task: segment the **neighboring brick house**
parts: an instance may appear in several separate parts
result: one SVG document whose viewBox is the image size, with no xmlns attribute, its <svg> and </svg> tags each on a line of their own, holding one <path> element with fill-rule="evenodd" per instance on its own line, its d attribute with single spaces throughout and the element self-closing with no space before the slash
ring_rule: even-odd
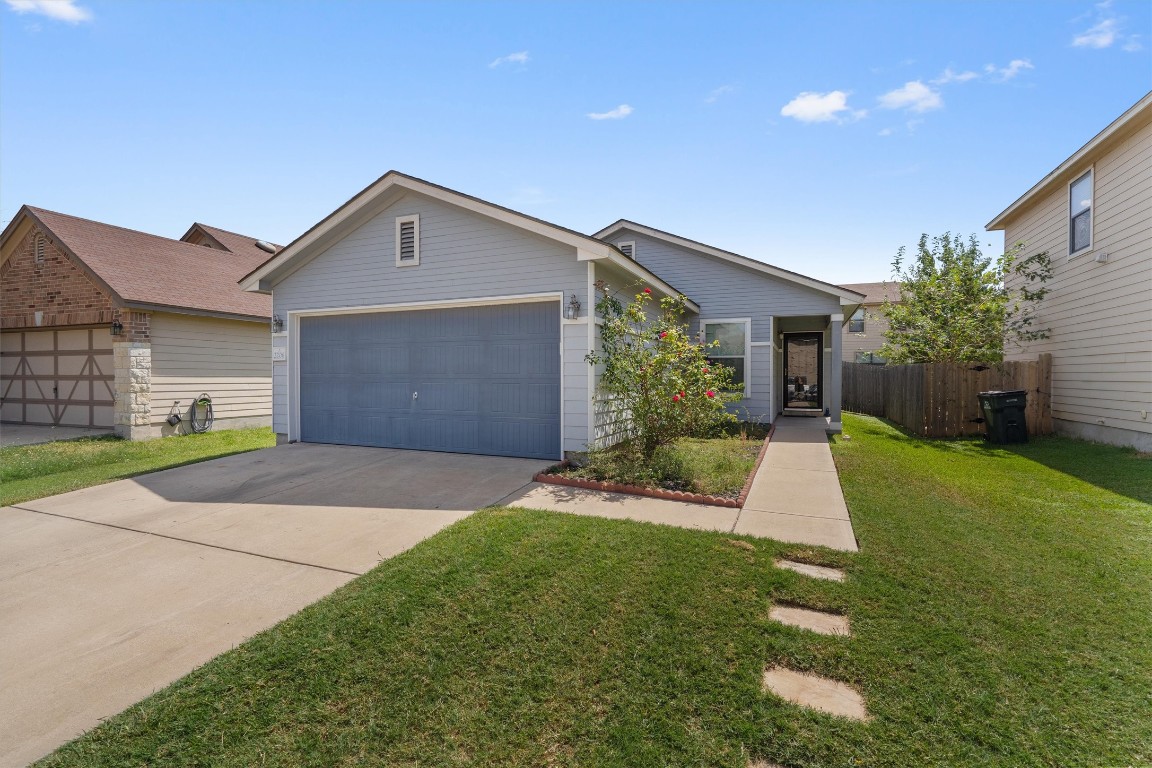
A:
<svg viewBox="0 0 1152 768">
<path fill-rule="evenodd" d="M 1039 352 L 1052 354 L 1051 402 L 1054 428 L 1059 434 L 1152 451 L 1152 96 L 1150 92 L 1033 186 L 986 225 L 989 231 L 1003 231 L 1006 249 L 1023 242 L 1025 257 L 1047 251 L 1053 268 L 1046 295 L 1037 308 L 1037 327 L 1049 329 L 1048 338 L 1007 350 L 1007 359 L 1034 359 Z"/>
<path fill-rule="evenodd" d="M 195 223 L 179 241 L 45 210 L 23 206 L 0 236 L 0 422 L 113 428 L 127 438 L 148 438 L 185 431 L 189 406 L 202 392 L 212 396 L 216 429 L 271 423 L 270 299 L 238 289 L 237 280 L 270 256 L 276 248 L 242 235 Z M 174 429 L 165 420 L 174 411 L 185 420 Z"/>
<path fill-rule="evenodd" d="M 875 282 L 859 284 L 841 284 L 843 288 L 866 295 L 860 306 L 843 326 L 842 362 L 881 363 L 886 362 L 878 353 L 885 341 L 883 333 L 889 328 L 888 319 L 882 310 L 885 301 L 899 302 L 899 288 L 895 282 Z"/>
</svg>

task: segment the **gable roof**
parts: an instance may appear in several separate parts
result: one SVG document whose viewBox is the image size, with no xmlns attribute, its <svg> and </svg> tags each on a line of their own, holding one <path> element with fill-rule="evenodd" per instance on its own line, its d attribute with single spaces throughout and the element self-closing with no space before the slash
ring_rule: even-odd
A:
<svg viewBox="0 0 1152 768">
<path fill-rule="evenodd" d="M 1071 180 L 1068 176 L 1089 156 L 1142 116 L 1152 117 L 1152 92 L 1149 92 L 1135 104 L 1021 196 L 986 225 L 986 231 L 1003 230 L 1007 221 L 1036 198 L 1058 184 L 1066 183 Z"/>
<path fill-rule="evenodd" d="M 267 260 L 271 254 L 267 251 L 257 246 L 256 242 L 266 242 L 278 252 L 283 246 L 265 241 L 260 241 L 255 238 L 204 224 L 196 221 L 180 240 L 186 242 L 193 233 L 199 232 L 205 235 L 224 249 L 248 259 L 257 264 Z"/>
<path fill-rule="evenodd" d="M 886 301 L 897 302 L 901 300 L 899 284 L 894 282 L 873 282 L 857 284 L 841 284 L 842 288 L 858 293 L 863 294 L 862 304 L 881 304 Z"/>
<path fill-rule="evenodd" d="M 240 284 L 245 291 L 267 292 L 269 288 L 263 281 L 288 271 L 293 264 L 322 250 L 365 221 L 392 198 L 411 192 L 444 202 L 574 247 L 579 261 L 606 259 L 668 294 L 681 293 L 649 270 L 628 258 L 612 245 L 578 232 L 394 170 L 390 170 L 241 279 Z M 699 307 L 689 298 L 688 305 L 694 311 L 699 311 Z"/>
<path fill-rule="evenodd" d="M 621 230 L 626 229 L 724 261 L 746 267 L 771 276 L 839 297 L 842 306 L 860 304 L 863 294 L 758 261 L 696 241 L 627 220 L 622 219 L 592 235 L 599 240 L 612 235 Z"/>
<path fill-rule="evenodd" d="M 184 313 L 257 319 L 267 319 L 272 315 L 269 297 L 246 293 L 238 289 L 235 281 L 269 255 L 257 249 L 259 257 L 247 251 L 219 250 L 25 205 L 0 236 L 0 241 L 6 241 L 25 217 L 31 218 L 98 285 L 126 307 L 149 310 L 164 309 Z"/>
</svg>

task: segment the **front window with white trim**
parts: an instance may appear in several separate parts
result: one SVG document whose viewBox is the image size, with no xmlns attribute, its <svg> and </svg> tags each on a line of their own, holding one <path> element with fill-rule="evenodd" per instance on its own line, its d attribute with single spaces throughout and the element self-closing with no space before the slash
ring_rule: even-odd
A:
<svg viewBox="0 0 1152 768">
<path fill-rule="evenodd" d="M 1069 254 L 1075 254 L 1091 247 L 1092 233 L 1093 171 L 1089 170 L 1069 185 Z"/>
<path fill-rule="evenodd" d="M 419 215 L 407 215 L 396 217 L 395 249 L 397 266 L 417 266 L 420 262 L 420 228 Z"/>
<path fill-rule="evenodd" d="M 742 385 L 747 393 L 747 369 L 750 356 L 750 319 L 745 319 L 700 321 L 703 332 L 704 341 L 708 346 L 706 353 L 710 362 L 725 366 L 733 370 L 732 384 Z M 718 346 L 710 346 L 714 342 L 718 342 Z"/>
</svg>

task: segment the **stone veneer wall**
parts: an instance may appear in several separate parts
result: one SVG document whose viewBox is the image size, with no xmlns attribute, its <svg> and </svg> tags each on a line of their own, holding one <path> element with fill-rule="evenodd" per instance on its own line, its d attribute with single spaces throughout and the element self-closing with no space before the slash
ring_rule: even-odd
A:
<svg viewBox="0 0 1152 768">
<path fill-rule="evenodd" d="M 142 312 L 120 312 L 116 314 L 125 329 L 113 344 L 113 363 L 115 375 L 115 401 L 114 420 L 116 433 L 123 437 L 131 439 L 145 439 L 158 436 L 157 430 L 151 426 L 151 365 L 150 314 Z"/>
</svg>

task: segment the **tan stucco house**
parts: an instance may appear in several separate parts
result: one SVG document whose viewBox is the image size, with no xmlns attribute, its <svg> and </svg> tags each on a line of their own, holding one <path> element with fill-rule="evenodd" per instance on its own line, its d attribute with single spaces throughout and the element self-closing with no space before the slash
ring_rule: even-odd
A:
<svg viewBox="0 0 1152 768">
<path fill-rule="evenodd" d="M 853 312 L 843 327 L 842 362 L 881 364 L 885 362 L 879 352 L 885 341 L 883 333 L 889 328 L 889 321 L 883 310 L 883 306 L 886 301 L 899 302 L 899 288 L 896 282 L 872 282 L 857 284 L 842 284 L 841 287 L 865 295 L 862 304 Z"/>
<path fill-rule="evenodd" d="M 275 252 L 276 247 L 256 239 L 197 223 L 179 241 L 24 205 L 0 236 L 0 422 L 33 425 L 113 428 L 122 436 L 139 439 L 179 433 L 188 429 L 188 411 L 194 399 L 205 393 L 212 399 L 216 429 L 271 424 L 271 302 L 267 297 L 240 290 L 236 281 Z M 183 419 L 174 427 L 165 420 L 175 412 Z"/>
<path fill-rule="evenodd" d="M 1052 413 L 1057 433 L 1152 451 L 1152 96 L 1151 92 L 1058 166 L 990 222 L 986 229 L 1004 231 L 1006 247 L 1023 242 L 1025 256 L 1047 250 L 1054 272 L 1039 311 L 1038 328 L 1050 328 L 1050 338 L 1008 352 L 1007 359 L 1030 359 L 1043 352 L 1052 353 Z"/>
</svg>

